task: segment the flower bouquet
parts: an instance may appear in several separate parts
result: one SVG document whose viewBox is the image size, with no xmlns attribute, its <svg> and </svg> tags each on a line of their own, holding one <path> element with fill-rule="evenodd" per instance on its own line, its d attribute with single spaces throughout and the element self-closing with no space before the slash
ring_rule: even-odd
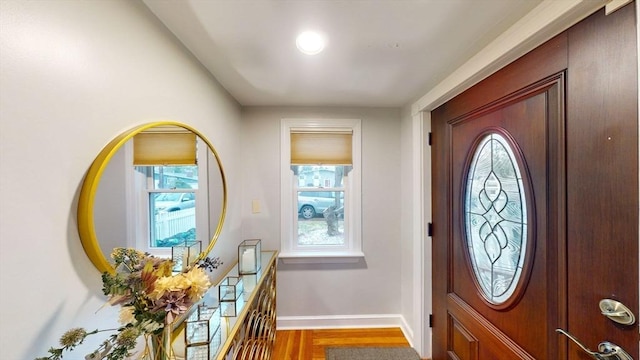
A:
<svg viewBox="0 0 640 360">
<path fill-rule="evenodd" d="M 208 258 L 183 272 L 172 273 L 173 264 L 171 260 L 155 257 L 134 249 L 116 248 L 111 255 L 114 262 L 115 273 L 106 272 L 102 274 L 103 292 L 108 297 L 107 304 L 120 306 L 120 327 L 116 329 L 87 331 L 81 328 L 72 329 L 66 332 L 60 340 L 60 348 L 51 348 L 48 356 L 36 360 L 46 359 L 53 360 L 62 359 L 64 351 L 70 351 L 83 342 L 87 336 L 105 331 L 115 331 L 92 353 L 85 356 L 85 360 L 119 360 L 131 356 L 140 336 L 145 336 L 145 348 L 138 358 L 147 359 L 167 359 L 171 356 L 170 337 L 174 320 L 189 309 L 193 304 L 200 300 L 211 285 L 205 268 L 214 269 L 220 265 L 219 259 Z"/>
</svg>

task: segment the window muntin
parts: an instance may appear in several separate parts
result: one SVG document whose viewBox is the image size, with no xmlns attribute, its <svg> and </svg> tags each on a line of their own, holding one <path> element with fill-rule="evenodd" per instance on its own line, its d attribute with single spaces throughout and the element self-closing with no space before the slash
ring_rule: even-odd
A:
<svg viewBox="0 0 640 360">
<path fill-rule="evenodd" d="M 522 274 L 528 241 L 527 233 L 527 204 L 521 172 L 512 148 L 502 134 L 492 133 L 485 136 L 478 145 L 472 159 L 467 177 L 464 208 L 466 237 L 468 253 L 479 288 L 488 302 L 498 305 L 507 301 L 514 294 Z"/>
</svg>

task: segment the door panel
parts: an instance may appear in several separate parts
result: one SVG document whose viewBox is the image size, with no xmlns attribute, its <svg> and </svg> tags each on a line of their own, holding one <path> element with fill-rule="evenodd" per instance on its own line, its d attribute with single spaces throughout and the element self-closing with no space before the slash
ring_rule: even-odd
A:
<svg viewBox="0 0 640 360">
<path fill-rule="evenodd" d="M 597 302 L 604 297 L 621 300 L 638 316 L 638 141 L 636 48 L 633 6 L 627 6 L 612 15 L 595 14 L 432 112 L 433 147 L 432 156 L 434 226 L 433 243 L 434 298 L 433 303 L 433 359 L 588 359 L 586 355 L 556 332 L 557 328 L 568 330 L 595 351 L 599 342 L 608 340 L 621 346 L 638 359 L 638 327 L 617 325 L 600 314 Z M 485 297 L 473 270 L 465 227 L 465 195 L 471 161 L 479 139 L 491 132 L 503 133 L 514 150 L 527 200 L 528 253 L 515 294 L 504 302 L 494 303 Z M 498 240 L 482 242 L 493 270 L 499 252 Z M 488 237 L 498 237 L 495 212 L 487 210 L 487 214 L 477 218 L 491 224 Z M 500 183 L 490 179 L 485 190 L 489 195 Z M 503 242 L 503 250 L 514 244 Z M 505 276 L 498 270 L 496 277 Z"/>
<path fill-rule="evenodd" d="M 564 272 L 561 260 L 564 238 L 557 224 L 562 220 L 562 214 L 552 218 L 540 213 L 547 226 L 539 227 L 535 239 L 538 249 L 547 241 L 545 233 L 550 232 L 560 235 L 555 240 L 556 251 L 536 250 L 535 254 L 541 258 L 546 257 L 545 264 L 534 264 L 530 278 L 547 284 L 528 284 L 534 292 L 547 294 L 536 303 L 534 298 L 526 296 L 504 317 L 505 311 L 490 311 L 476 294 L 476 285 L 457 285 L 455 274 L 471 274 L 460 251 L 462 244 L 454 242 L 454 231 L 459 239 L 462 230 L 459 209 L 461 168 L 467 154 L 460 150 L 461 159 L 455 158 L 451 149 L 454 128 L 457 122 L 488 121 L 486 116 L 510 117 L 509 112 L 517 113 L 532 103 L 537 109 L 538 122 L 535 136 L 526 129 L 511 127 L 513 134 L 527 151 L 531 150 L 536 154 L 526 161 L 528 165 L 539 169 L 546 158 L 541 158 L 541 151 L 553 152 L 559 159 L 564 156 L 563 141 L 547 141 L 546 136 L 559 140 L 563 135 L 563 72 L 567 67 L 567 36 L 564 32 L 492 76 L 433 111 L 432 116 L 433 144 L 432 148 L 433 238 L 433 359 L 449 359 L 452 338 L 448 324 L 455 319 L 477 340 L 478 348 L 485 351 L 479 359 L 501 359 L 500 354 L 514 354 L 512 358 L 532 358 L 499 327 L 505 324 L 507 333 L 526 332 L 527 326 L 544 327 L 544 336 L 535 338 L 546 342 L 541 350 L 528 350 L 536 354 L 556 348 L 557 336 L 548 333 L 548 318 L 558 319 L 558 325 L 563 326 L 560 303 L 565 301 L 566 290 L 560 283 Z M 544 184 L 547 200 L 536 199 L 537 211 L 561 207 L 562 203 L 556 193 L 562 191 L 563 181 L 559 180 L 550 186 Z M 556 166 L 545 167 L 544 173 L 529 173 L 533 183 L 540 184 L 540 179 L 546 176 L 562 179 L 561 161 L 555 161 Z M 533 303 L 542 307 L 541 315 L 531 320 L 524 310 L 532 308 Z M 462 132 L 466 127 L 459 127 L 458 138 L 469 136 L 471 141 L 474 136 Z M 542 96 L 548 113 L 540 114 Z M 454 164 L 457 170 L 457 186 L 453 184 Z M 463 301 L 454 291 L 454 287 L 464 295 Z M 534 139 L 540 139 L 542 147 L 537 147 Z M 491 321 L 484 317 L 493 312 Z M 475 308 L 464 301 L 473 301 Z M 542 190 L 536 196 L 546 196 Z M 514 107 L 508 105 L 521 102 Z M 549 120 L 550 113 L 555 117 Z"/>
<path fill-rule="evenodd" d="M 550 99 L 562 99 L 564 74 L 559 74 L 548 79 L 523 89 L 515 94 L 494 102 L 478 111 L 448 122 L 450 136 L 452 199 L 451 203 L 452 223 L 451 289 L 447 299 L 450 316 L 476 338 L 481 339 L 478 353 L 481 359 L 495 358 L 495 351 L 504 356 L 512 352 L 511 358 L 544 358 L 549 357 L 548 336 L 557 324 L 548 322 L 558 305 L 558 294 L 553 288 L 549 291 L 549 279 L 557 275 L 556 264 L 550 263 L 546 250 L 557 246 L 558 234 L 548 234 L 548 218 L 558 216 L 558 209 L 548 208 L 554 204 L 547 199 L 550 188 L 547 169 L 563 161 L 555 156 L 548 156 L 548 128 L 557 128 L 557 123 L 563 120 L 561 104 L 549 104 Z M 504 134 L 511 141 L 523 182 L 522 191 L 526 200 L 527 228 L 526 238 L 527 242 L 521 253 L 525 260 L 516 291 L 509 299 L 498 305 L 485 300 L 482 295 L 470 262 L 465 231 L 464 198 L 470 159 L 475 152 L 477 143 L 487 132 Z M 478 217 L 483 221 L 491 216 L 499 217 L 502 212 L 493 214 L 487 210 L 487 214 Z M 495 337 L 501 346 L 485 346 L 491 337 Z M 501 232 L 503 220 L 499 220 L 493 225 L 496 233 Z M 487 257 L 492 249 L 479 249 L 481 257 Z M 503 337 L 510 338 L 509 342 L 499 341 Z M 483 321 L 496 327 L 482 325 Z M 490 240 L 486 240 L 484 247 L 488 246 Z M 473 321 L 482 324 L 474 326 Z"/>
<path fill-rule="evenodd" d="M 571 44 L 568 55 L 570 72 L 568 79 L 568 103 L 567 146 L 575 151 L 568 151 L 567 173 L 569 186 L 567 190 L 567 213 L 569 269 L 583 269 L 569 272 L 568 283 L 570 298 L 568 331 L 593 349 L 601 340 L 609 340 L 623 347 L 638 360 L 638 326 L 620 326 L 600 314 L 598 303 L 602 298 L 612 298 L 625 304 L 638 316 L 638 177 L 637 58 L 634 7 L 634 3 L 609 16 L 594 16 L 569 30 L 568 35 Z M 576 359 L 586 359 L 578 348 L 571 343 L 569 353 Z"/>
</svg>

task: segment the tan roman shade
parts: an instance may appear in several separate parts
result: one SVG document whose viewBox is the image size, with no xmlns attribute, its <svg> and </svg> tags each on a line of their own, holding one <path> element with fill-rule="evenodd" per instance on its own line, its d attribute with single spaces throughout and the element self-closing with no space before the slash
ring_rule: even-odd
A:
<svg viewBox="0 0 640 360">
<path fill-rule="evenodd" d="M 154 131 L 152 132 L 142 132 L 134 136 L 134 165 L 139 166 L 183 165 L 196 165 L 196 134 L 189 131 L 163 132 Z"/>
<path fill-rule="evenodd" d="M 352 130 L 321 131 L 299 130 L 292 129 L 290 142 L 291 150 L 291 165 L 317 164 L 344 165 L 352 165 Z"/>
</svg>

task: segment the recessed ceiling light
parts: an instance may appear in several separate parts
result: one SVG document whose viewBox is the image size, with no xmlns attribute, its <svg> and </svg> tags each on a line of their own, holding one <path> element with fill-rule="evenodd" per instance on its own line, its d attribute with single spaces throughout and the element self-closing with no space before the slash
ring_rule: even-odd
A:
<svg viewBox="0 0 640 360">
<path fill-rule="evenodd" d="M 311 31 L 305 31 L 299 35 L 296 39 L 296 45 L 299 50 L 303 53 L 309 55 L 314 55 L 319 53 L 323 50 L 325 45 L 325 41 L 323 37 L 319 34 L 315 32 Z"/>
</svg>

